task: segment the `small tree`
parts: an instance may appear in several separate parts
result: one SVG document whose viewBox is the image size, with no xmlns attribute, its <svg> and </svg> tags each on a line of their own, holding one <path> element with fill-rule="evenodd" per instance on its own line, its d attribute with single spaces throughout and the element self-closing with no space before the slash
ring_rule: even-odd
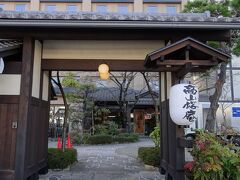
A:
<svg viewBox="0 0 240 180">
<path fill-rule="evenodd" d="M 237 17 L 239 16 L 240 8 L 240 4 L 239 0 L 234 0 L 230 2 L 231 1 L 225 0 L 220 1 L 214 0 L 196 0 L 192 1 L 189 1 L 186 5 L 184 9 L 184 12 L 194 12 L 201 13 L 207 11 L 211 12 L 211 16 L 218 17 L 224 16 L 225 17 Z M 219 69 L 218 77 L 215 84 L 215 92 L 209 97 L 210 103 L 210 108 L 207 115 L 206 124 L 205 129 L 211 132 L 213 132 L 214 131 L 216 122 L 216 114 L 217 110 L 219 107 L 219 100 L 221 96 L 223 86 L 226 80 L 226 75 L 227 63 L 229 62 L 224 62 L 220 64 Z M 232 48 L 232 52 L 238 55 L 240 55 L 240 49 L 239 51 L 240 44 L 239 31 L 234 31 L 232 38 L 232 43 L 233 41 L 232 47 L 228 44 L 221 42 L 219 42 L 219 46 L 217 46 L 226 52 L 231 50 Z"/>
<path fill-rule="evenodd" d="M 156 126 L 160 126 L 159 110 L 159 105 L 158 105 L 159 103 L 158 102 L 159 98 L 155 96 L 154 97 L 154 92 L 150 84 L 150 83 L 152 79 L 153 78 L 152 73 L 146 72 L 141 72 L 142 75 L 144 79 L 146 84 L 152 100 L 154 105 L 156 124 Z"/>
<path fill-rule="evenodd" d="M 52 78 L 52 81 L 59 87 L 63 100 L 65 109 L 64 114 L 63 128 L 62 139 L 62 149 L 63 153 L 65 151 L 66 139 L 66 129 L 68 128 L 66 128 L 68 116 L 68 110 L 69 108 L 67 103 L 67 99 L 63 89 L 62 84 L 60 80 L 59 73 L 59 71 L 57 71 L 57 82 L 56 80 Z"/>
<path fill-rule="evenodd" d="M 128 117 L 127 107 L 128 105 L 127 96 L 129 93 L 129 88 L 137 73 L 135 72 L 123 72 L 119 74 L 121 75 L 122 79 L 120 79 L 112 73 L 111 72 L 110 80 L 111 80 L 116 84 L 119 89 L 119 94 L 117 102 L 118 103 L 121 116 L 122 118 L 123 116 L 123 127 L 126 127 L 128 132 L 131 132 L 131 121 L 130 117 Z"/>
</svg>

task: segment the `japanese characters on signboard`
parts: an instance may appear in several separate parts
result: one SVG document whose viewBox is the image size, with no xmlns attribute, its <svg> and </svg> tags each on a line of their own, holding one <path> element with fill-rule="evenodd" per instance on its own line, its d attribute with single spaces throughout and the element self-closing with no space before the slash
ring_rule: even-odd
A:
<svg viewBox="0 0 240 180">
<path fill-rule="evenodd" d="M 171 87 L 170 91 L 169 104 L 170 116 L 174 123 L 178 124 L 179 125 L 189 125 L 196 121 L 197 119 L 198 110 L 199 94 L 198 90 L 195 85 L 189 84 L 179 84 Z"/>
</svg>

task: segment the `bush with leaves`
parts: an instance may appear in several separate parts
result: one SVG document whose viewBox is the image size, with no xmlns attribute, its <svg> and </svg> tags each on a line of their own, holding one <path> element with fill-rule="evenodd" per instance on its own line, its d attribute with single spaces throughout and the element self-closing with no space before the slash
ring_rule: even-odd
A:
<svg viewBox="0 0 240 180">
<path fill-rule="evenodd" d="M 79 132 L 77 131 L 72 131 L 70 132 L 71 142 L 76 145 L 77 145 L 81 144 L 81 140 L 82 138 Z"/>
<path fill-rule="evenodd" d="M 77 161 L 77 153 L 76 149 L 66 149 L 64 153 L 61 149 L 51 148 L 49 148 L 48 151 L 48 168 L 51 169 L 62 169 L 66 168 L 70 165 Z"/>
<path fill-rule="evenodd" d="M 156 147 L 160 147 L 160 128 L 161 127 L 157 126 L 155 127 L 153 132 L 151 132 L 150 137 L 153 141 Z"/>
<path fill-rule="evenodd" d="M 157 167 L 160 165 L 160 148 L 158 147 L 140 147 L 138 150 L 138 156 L 145 164 Z"/>
<path fill-rule="evenodd" d="M 193 157 L 194 161 L 192 162 L 188 162 L 185 166 L 186 173 L 191 175 L 190 179 L 204 179 L 208 180 L 212 179 L 231 180 L 238 180 L 240 176 L 240 151 L 235 152 L 226 146 L 222 145 L 214 134 L 207 132 L 202 131 L 204 130 L 200 130 L 196 132 L 196 138 L 194 144 L 193 149 L 191 153 Z"/>
<path fill-rule="evenodd" d="M 89 136 L 87 140 L 86 139 L 86 144 L 111 144 L 113 141 L 113 137 L 110 135 L 106 135 L 102 134 L 100 135 L 95 135 Z"/>
</svg>

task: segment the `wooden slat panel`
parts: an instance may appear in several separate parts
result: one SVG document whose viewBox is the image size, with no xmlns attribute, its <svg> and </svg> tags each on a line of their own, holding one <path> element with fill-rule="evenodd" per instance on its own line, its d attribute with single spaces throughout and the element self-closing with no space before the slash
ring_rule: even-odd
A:
<svg viewBox="0 0 240 180">
<path fill-rule="evenodd" d="M 31 106 L 29 115 L 31 119 L 31 121 L 29 121 L 28 128 L 27 144 L 29 144 L 27 148 L 27 152 L 26 161 L 27 165 L 26 170 L 26 176 L 28 177 L 37 172 L 41 169 L 47 165 L 47 159 L 48 137 L 48 131 L 49 109 L 49 102 L 48 102 L 32 97 L 30 102 Z"/>
<path fill-rule="evenodd" d="M 16 142 L 16 129 L 12 129 L 12 122 L 17 122 L 18 120 L 18 107 L 19 107 L 17 103 L 18 101 L 18 96 L 0 96 L 0 130 L 1 128 L 0 135 L 0 179 L 12 180 L 13 178 L 15 166 L 15 162 Z"/>
</svg>

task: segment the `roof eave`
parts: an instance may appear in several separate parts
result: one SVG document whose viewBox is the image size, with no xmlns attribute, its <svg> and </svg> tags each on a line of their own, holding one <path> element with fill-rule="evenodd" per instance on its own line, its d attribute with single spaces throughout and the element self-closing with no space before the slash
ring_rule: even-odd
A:
<svg viewBox="0 0 240 180">
<path fill-rule="evenodd" d="M 168 22 L 134 21 L 107 21 L 81 20 L 77 21 L 71 20 L 40 20 L 10 19 L 1 19 L 0 22 L 0 27 L 40 27 L 45 28 L 43 27 L 50 28 L 146 28 L 167 29 L 171 28 L 178 29 L 208 29 L 223 30 L 240 29 L 240 23 L 218 22 Z"/>
</svg>

